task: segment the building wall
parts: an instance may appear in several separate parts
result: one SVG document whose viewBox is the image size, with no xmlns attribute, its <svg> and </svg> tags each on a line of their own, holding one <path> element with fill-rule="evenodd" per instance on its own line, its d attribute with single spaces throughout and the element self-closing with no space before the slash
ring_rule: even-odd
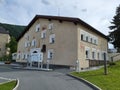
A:
<svg viewBox="0 0 120 90">
<path fill-rule="evenodd" d="M 22 56 L 19 57 L 21 58 L 17 58 L 17 62 L 24 62 L 28 61 L 22 58 L 21 57 L 23 57 L 23 54 L 25 54 L 29 53 L 32 48 L 42 48 L 42 45 L 46 45 L 46 51 L 43 56 L 44 64 L 48 59 L 48 50 L 53 50 L 53 57 L 50 61 L 51 64 L 59 65 L 63 65 L 76 66 L 76 62 L 79 61 L 80 68 L 85 68 L 89 67 L 89 60 L 98 60 L 103 60 L 102 55 L 104 52 L 107 53 L 107 40 L 101 36 L 84 27 L 79 24 L 77 24 L 77 25 L 72 22 L 62 21 L 57 20 L 53 20 L 49 21 L 48 19 L 38 19 L 30 28 L 19 41 L 18 44 L 18 46 L 17 53 Z M 81 40 L 81 34 L 84 33 L 87 35 L 89 35 L 96 39 L 98 39 L 97 40 L 96 44 L 95 44 L 88 42 L 84 41 L 86 40 Z M 29 42 L 31 43 L 33 39 L 36 39 L 36 46 L 31 46 L 25 47 L 25 42 Z M 55 43 L 52 43 L 54 44 L 49 43 L 49 37 L 51 34 L 55 34 Z M 41 34 L 43 30 L 41 29 L 46 28 L 46 38 L 41 38 Z M 86 59 L 86 51 L 88 48 L 90 53 L 89 58 Z M 53 23 L 53 29 L 51 30 L 48 29 L 49 24 L 50 24 Z M 92 56 L 92 52 L 95 51 L 96 57 L 96 58 L 93 59 Z M 40 31 L 36 32 L 36 26 L 39 25 L 40 27 Z M 99 52 L 100 54 L 99 59 L 97 58 L 97 53 Z M 27 36 L 29 36 L 29 40 L 25 38 L 27 38 Z"/>
<path fill-rule="evenodd" d="M 112 62 L 119 61 L 120 59 L 120 53 L 108 53 L 109 61 L 114 61 Z"/>
<path fill-rule="evenodd" d="M 80 67 L 84 68 L 89 67 L 89 60 L 103 60 L 103 53 L 106 53 L 107 55 L 108 44 L 107 39 L 104 38 L 94 32 L 92 32 L 92 31 L 88 29 L 83 27 L 84 26 L 79 25 L 78 28 L 78 59 L 80 63 L 79 62 L 80 66 Z M 96 42 L 96 44 L 92 43 L 91 42 L 91 38 L 98 40 Z M 84 40 L 81 40 L 81 34 L 84 34 L 85 36 Z M 89 53 L 88 58 L 86 58 L 86 52 L 88 49 Z M 95 52 L 95 58 L 93 58 L 92 53 L 93 52 Z M 88 36 L 88 41 L 86 41 L 86 37 Z M 98 54 L 99 52 L 99 56 L 98 58 Z"/>
<path fill-rule="evenodd" d="M 8 34 L 4 34 L 0 33 L 0 57 L 5 56 L 3 55 L 9 54 L 9 53 L 6 48 L 6 44 L 9 43 L 10 39 L 10 36 Z"/>
<path fill-rule="evenodd" d="M 17 52 L 20 53 L 24 53 L 22 52 L 26 53 L 29 52 L 31 48 L 35 48 L 36 47 L 29 47 L 25 48 L 25 43 L 27 40 L 26 41 L 25 36 L 27 35 L 31 36 L 29 37 L 29 41 L 32 42 L 33 39 L 36 39 L 37 43 L 36 48 L 43 48 L 42 47 L 43 43 L 44 44 L 46 45 L 46 53 L 44 53 L 44 63 L 46 63 L 47 58 L 48 60 L 47 54 L 48 56 L 48 52 L 47 51 L 50 49 L 52 49 L 54 53 L 53 58 L 50 62 L 51 64 L 62 65 L 67 65 L 72 66 L 70 65 L 75 65 L 77 54 L 77 27 L 74 23 L 70 22 L 64 22 L 66 21 L 60 22 L 58 20 L 54 20 L 50 21 L 47 19 L 40 19 L 36 21 L 31 27 L 27 33 L 20 39 L 18 43 L 18 47 Z M 41 39 L 41 37 L 42 27 L 46 27 L 46 37 L 45 39 Z M 51 34 L 55 34 L 55 43 L 52 43 L 54 44 L 49 43 L 49 37 Z M 35 32 L 35 29 L 37 24 L 40 24 L 40 30 L 39 32 Z M 50 30 L 48 30 L 48 25 L 50 24 L 53 23 L 53 27 L 52 31 Z M 16 61 L 23 61 L 23 62 L 27 60 L 21 60 L 23 59 L 19 60 L 19 59 Z"/>
</svg>

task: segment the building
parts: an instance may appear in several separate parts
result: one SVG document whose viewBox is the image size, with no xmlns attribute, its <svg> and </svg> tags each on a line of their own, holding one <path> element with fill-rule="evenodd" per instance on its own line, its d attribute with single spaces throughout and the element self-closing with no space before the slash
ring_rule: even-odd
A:
<svg viewBox="0 0 120 90">
<path fill-rule="evenodd" d="M 0 26 L 0 57 L 4 56 L 5 55 L 9 55 L 9 48 L 6 48 L 6 44 L 9 43 L 10 39 L 9 32 L 7 32 L 4 28 Z"/>
<path fill-rule="evenodd" d="M 50 16 L 36 15 L 33 19 L 28 25 L 25 30 L 20 36 L 18 39 L 17 57 L 16 61 L 19 62 L 30 62 L 31 60 L 32 53 L 42 53 L 39 55 L 43 54 L 43 57 L 40 57 L 43 59 L 42 63 L 46 64 L 48 60 L 50 64 L 55 65 L 63 65 L 71 67 L 75 67 L 77 62 L 80 68 L 86 68 L 94 65 L 99 64 L 104 61 L 104 54 L 105 52 L 107 57 L 107 53 L 108 45 L 107 37 L 97 30 L 83 21 L 77 18 L 65 17 L 54 16 Z M 32 60 L 33 62 L 35 61 L 36 63 L 37 59 L 37 58 L 34 57 Z"/>
</svg>

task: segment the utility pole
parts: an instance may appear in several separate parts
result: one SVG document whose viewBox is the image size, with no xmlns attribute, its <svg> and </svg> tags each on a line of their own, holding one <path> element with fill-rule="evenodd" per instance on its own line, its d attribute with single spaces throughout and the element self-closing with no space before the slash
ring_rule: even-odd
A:
<svg viewBox="0 0 120 90">
<path fill-rule="evenodd" d="M 107 75 L 107 62 L 106 57 L 106 53 L 104 53 L 104 74 Z"/>
</svg>

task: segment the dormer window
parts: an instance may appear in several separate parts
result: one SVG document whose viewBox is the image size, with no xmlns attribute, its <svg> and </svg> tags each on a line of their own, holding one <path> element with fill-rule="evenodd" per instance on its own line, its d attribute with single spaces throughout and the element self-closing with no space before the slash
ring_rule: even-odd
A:
<svg viewBox="0 0 120 90">
<path fill-rule="evenodd" d="M 40 30 L 40 24 L 37 24 L 36 27 L 36 32 L 39 32 Z"/>
</svg>

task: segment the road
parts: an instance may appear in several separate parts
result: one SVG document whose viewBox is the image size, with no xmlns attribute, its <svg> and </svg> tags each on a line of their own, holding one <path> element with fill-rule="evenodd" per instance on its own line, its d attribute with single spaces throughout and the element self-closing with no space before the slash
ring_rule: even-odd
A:
<svg viewBox="0 0 120 90">
<path fill-rule="evenodd" d="M 7 66 L 1 65 L 0 66 L 0 77 L 10 78 L 14 79 L 19 78 L 20 82 L 20 86 L 19 86 L 18 90 L 94 90 L 92 89 L 88 86 L 81 82 L 73 78 L 68 76 L 64 73 L 59 71 L 59 69 L 57 72 L 57 70 L 49 72 L 43 71 L 24 70 L 18 69 L 13 69 L 12 66 L 6 65 Z"/>
</svg>

